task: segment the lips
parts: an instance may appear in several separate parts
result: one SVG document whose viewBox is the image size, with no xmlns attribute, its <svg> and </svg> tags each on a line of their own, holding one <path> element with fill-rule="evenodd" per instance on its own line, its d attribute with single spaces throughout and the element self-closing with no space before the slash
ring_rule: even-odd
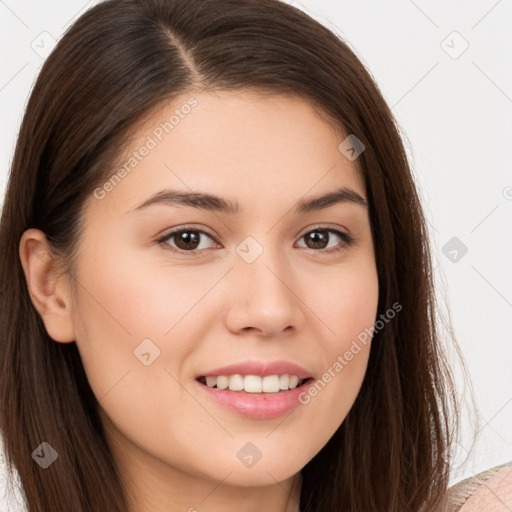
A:
<svg viewBox="0 0 512 512">
<path fill-rule="evenodd" d="M 286 361 L 274 361 L 270 362 L 254 361 L 249 361 L 241 363 L 230 365 L 209 370 L 197 376 L 196 381 L 201 393 L 203 393 L 213 401 L 222 406 L 252 419 L 266 419 L 275 418 L 288 413 L 300 404 L 299 397 L 313 381 L 311 373 L 302 367 Z"/>
</svg>

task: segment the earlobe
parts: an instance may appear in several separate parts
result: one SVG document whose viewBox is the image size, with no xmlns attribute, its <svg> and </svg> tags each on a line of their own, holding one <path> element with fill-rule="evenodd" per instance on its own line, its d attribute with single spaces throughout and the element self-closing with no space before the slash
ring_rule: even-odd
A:
<svg viewBox="0 0 512 512">
<path fill-rule="evenodd" d="M 65 343 L 75 341 L 75 336 L 72 315 L 70 295 L 65 274 L 59 273 L 58 261 L 52 254 L 45 235 L 42 231 L 31 228 L 24 232 L 20 240 L 19 249 L 19 254 L 31 300 L 42 319 L 49 335 L 55 341 Z"/>
</svg>

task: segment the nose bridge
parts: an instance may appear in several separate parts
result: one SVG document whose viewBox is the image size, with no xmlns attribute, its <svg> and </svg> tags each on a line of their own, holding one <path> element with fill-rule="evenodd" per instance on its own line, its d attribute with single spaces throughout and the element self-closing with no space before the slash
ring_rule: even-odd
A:
<svg viewBox="0 0 512 512">
<path fill-rule="evenodd" d="M 264 238 L 260 235 L 258 240 L 252 236 L 247 236 L 236 248 L 237 257 L 235 261 L 235 270 L 240 281 L 248 280 L 251 287 L 255 292 L 260 288 L 268 290 L 269 293 L 281 295 L 287 295 L 290 291 L 285 284 L 290 278 L 291 272 L 285 261 L 284 255 L 279 252 L 281 249 L 271 242 L 271 235 Z"/>
<path fill-rule="evenodd" d="M 275 333 L 286 328 L 291 325 L 297 326 L 301 316 L 300 302 L 294 292 L 293 274 L 287 266 L 284 256 L 280 252 L 279 246 L 270 244 L 271 236 L 258 240 L 252 236 L 247 236 L 236 248 L 236 253 L 233 280 L 237 288 L 234 292 L 232 303 L 232 318 L 237 318 L 238 328 L 257 328 L 268 334 Z"/>
</svg>

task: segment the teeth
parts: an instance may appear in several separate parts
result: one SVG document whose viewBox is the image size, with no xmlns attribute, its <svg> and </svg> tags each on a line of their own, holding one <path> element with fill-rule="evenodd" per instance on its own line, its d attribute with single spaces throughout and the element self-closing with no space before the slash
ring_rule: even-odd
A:
<svg viewBox="0 0 512 512">
<path fill-rule="evenodd" d="M 251 393 L 262 393 L 262 381 L 261 377 L 253 375 L 248 375 L 244 377 L 244 391 Z M 230 381 L 234 377 L 230 377 Z"/>
<path fill-rule="evenodd" d="M 206 383 L 209 387 L 213 387 L 217 385 L 217 377 L 213 376 L 210 376 L 206 377 Z"/>
<path fill-rule="evenodd" d="M 229 380 L 227 376 L 218 376 L 217 379 L 217 388 L 220 389 L 227 389 L 229 384 Z"/>
<path fill-rule="evenodd" d="M 298 377 L 294 375 L 290 375 L 289 382 L 289 387 L 292 389 L 298 386 L 299 378 Z"/>
<path fill-rule="evenodd" d="M 304 380 L 295 375 L 287 375 L 289 374 L 264 376 L 250 375 L 243 376 L 239 374 L 228 376 L 209 376 L 205 378 L 207 386 L 211 388 L 224 389 L 228 389 L 232 391 L 244 391 L 250 393 L 276 393 L 280 391 L 284 391 L 295 388 L 304 382 Z"/>
<path fill-rule="evenodd" d="M 240 391 L 244 389 L 244 378 L 240 375 L 234 375 L 230 377 L 229 378 L 229 389 L 233 391 Z"/>
<path fill-rule="evenodd" d="M 271 375 L 273 376 L 265 376 L 262 380 L 262 391 L 271 393 L 278 392 L 280 389 L 279 385 L 280 379 L 279 381 L 279 376 L 275 375 Z"/>
</svg>

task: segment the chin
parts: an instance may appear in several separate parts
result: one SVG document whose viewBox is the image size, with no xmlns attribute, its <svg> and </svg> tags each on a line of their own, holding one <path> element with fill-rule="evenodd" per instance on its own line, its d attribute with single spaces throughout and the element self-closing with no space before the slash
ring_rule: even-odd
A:
<svg viewBox="0 0 512 512">
<path fill-rule="evenodd" d="M 240 453 L 240 459 L 236 453 L 234 457 L 227 457 L 223 456 L 221 460 L 208 457 L 209 463 L 209 467 L 203 469 L 208 472 L 208 476 L 218 482 L 226 478 L 226 483 L 236 486 L 245 487 L 254 487 L 270 485 L 287 480 L 297 474 L 304 466 L 308 461 L 305 455 L 301 458 L 290 459 L 290 450 L 276 450 L 266 457 L 263 452 L 258 460 L 255 452 L 255 457 L 251 460 L 244 452 Z M 253 450 L 253 447 L 246 447 L 247 451 Z M 212 466 L 217 468 L 212 475 Z"/>
</svg>

